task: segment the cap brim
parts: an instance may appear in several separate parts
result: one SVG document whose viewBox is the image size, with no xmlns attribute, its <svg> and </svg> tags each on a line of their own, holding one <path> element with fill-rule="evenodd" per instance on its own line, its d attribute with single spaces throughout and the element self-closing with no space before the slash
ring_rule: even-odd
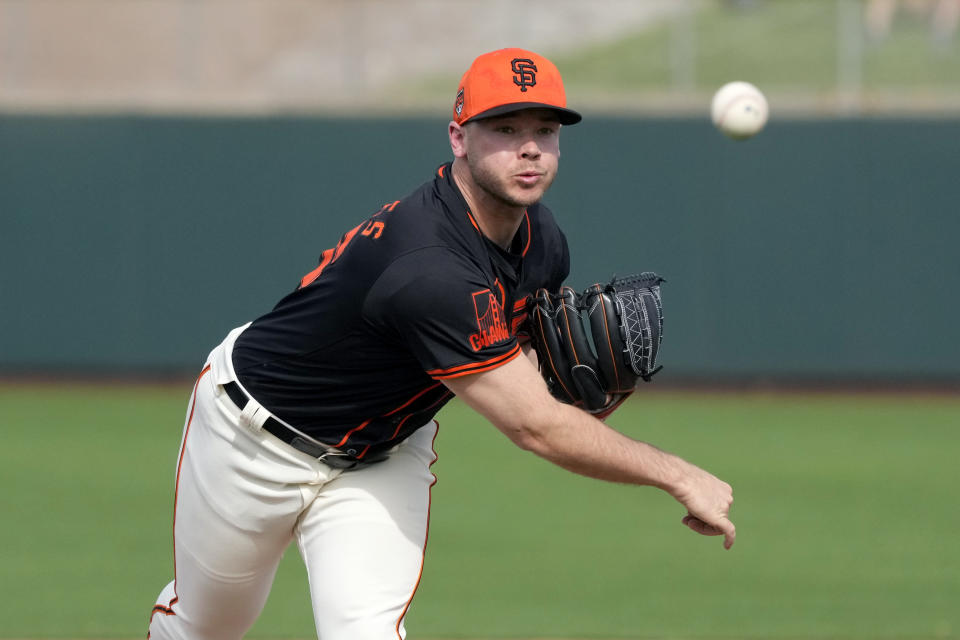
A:
<svg viewBox="0 0 960 640">
<path fill-rule="evenodd" d="M 524 109 L 541 108 L 549 109 L 557 114 L 559 122 L 563 125 L 572 125 L 581 121 L 582 117 L 578 112 L 548 104 L 535 102 L 521 102 L 503 105 L 486 110 L 468 119 L 464 123 L 480 119 L 484 119 L 503 115 Z"/>
</svg>

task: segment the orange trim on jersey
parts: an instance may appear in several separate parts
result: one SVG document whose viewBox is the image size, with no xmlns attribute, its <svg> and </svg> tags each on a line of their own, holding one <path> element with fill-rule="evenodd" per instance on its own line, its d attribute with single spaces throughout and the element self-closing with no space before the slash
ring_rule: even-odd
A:
<svg viewBox="0 0 960 640">
<path fill-rule="evenodd" d="M 406 421 L 410 419 L 414 414 L 409 414 L 403 418 L 398 424 L 395 430 L 391 436 L 389 440 L 396 438 Z"/>
<path fill-rule="evenodd" d="M 373 419 L 372 418 L 365 421 L 356 427 L 347 432 L 340 442 L 333 446 L 336 448 L 341 448 L 349 439 L 351 435 L 357 431 L 361 430 L 367 426 Z"/>
<path fill-rule="evenodd" d="M 471 223 L 475 228 L 478 232 L 482 233 L 475 219 L 469 211 L 466 211 L 467 215 Z"/>
<path fill-rule="evenodd" d="M 525 210 L 524 212 L 527 229 L 527 240 L 523 250 L 522 249 L 521 255 L 525 257 L 530 247 L 532 234 L 531 231 L 531 223 L 528 212 Z M 471 213 L 467 211 L 467 215 L 471 223 L 478 232 L 483 233 L 475 219 Z"/>
<path fill-rule="evenodd" d="M 396 200 L 386 208 L 387 213 L 388 212 L 392 212 L 400 202 L 400 200 Z"/>
<path fill-rule="evenodd" d="M 527 241 L 521 255 L 525 257 L 530 247 L 532 234 L 531 233 L 531 224 L 528 212 L 527 213 L 526 209 L 524 213 L 526 222 L 527 230 Z"/>
<path fill-rule="evenodd" d="M 441 165 L 438 170 L 438 176 L 442 178 L 444 177 L 445 165 Z"/>
<path fill-rule="evenodd" d="M 429 538 L 429 529 L 430 513 L 432 506 L 432 489 L 437 482 L 437 478 L 435 474 L 431 474 L 433 478 L 428 488 L 428 497 L 427 520 L 424 537 L 420 567 L 413 589 L 397 621 L 395 628 L 398 640 L 403 640 L 403 636 L 399 630 L 402 624 L 422 578 L 427 543 Z M 428 467 L 429 469 L 438 459 L 438 455 L 435 448 L 435 443 L 439 430 L 439 424 L 435 419 L 436 430 L 431 445 L 434 456 Z"/>
<path fill-rule="evenodd" d="M 512 311 L 513 311 L 511 322 L 511 334 L 516 335 L 522 325 L 529 318 L 529 313 L 526 309 L 528 305 L 530 296 L 528 295 L 514 302 Z"/>
<path fill-rule="evenodd" d="M 516 335 L 524 323 L 528 319 L 529 315 L 525 310 L 524 312 L 517 315 L 512 318 L 511 323 L 511 334 Z"/>
<path fill-rule="evenodd" d="M 433 389 L 441 385 L 439 382 L 426 388 L 419 392 L 402 405 L 382 415 L 388 416 L 393 414 L 401 410 L 409 405 L 424 394 Z"/>
<path fill-rule="evenodd" d="M 195 410 L 197 392 L 201 378 L 212 369 L 208 363 L 200 373 L 195 384 L 190 411 L 184 433 L 181 449 L 177 466 L 174 503 L 173 532 L 174 543 L 173 547 L 174 559 L 174 596 L 166 606 L 158 604 L 153 607 L 150 618 L 150 622 L 155 614 L 160 613 L 169 616 L 177 614 L 172 608 L 179 600 L 176 589 L 176 579 L 177 571 L 175 537 L 177 499 L 179 492 L 179 483 L 183 460 L 185 453 L 187 441 Z"/>
<path fill-rule="evenodd" d="M 521 353 L 519 344 L 516 344 L 511 350 L 504 354 L 499 355 L 482 362 L 470 363 L 453 367 L 446 369 L 436 369 L 425 372 L 435 379 L 443 379 L 454 378 L 482 372 L 496 368 L 511 360 Z"/>
<path fill-rule="evenodd" d="M 392 440 L 397 437 L 406 421 L 416 414 L 409 414 L 401 420 L 394 432 L 389 439 Z M 433 403 L 424 409 L 424 411 L 428 410 L 445 400 L 452 395 L 452 392 L 447 391 Z"/>
<path fill-rule="evenodd" d="M 420 391 L 401 405 L 394 409 L 382 415 L 381 417 L 389 416 L 399 411 L 408 406 L 417 399 L 429 391 L 441 385 L 439 382 Z M 354 433 L 363 429 L 374 419 L 372 418 L 365 421 L 356 427 L 347 432 L 347 433 L 338 444 L 333 445 L 336 449 L 344 446 L 349 439 Z M 365 454 L 366 450 L 359 457 Z"/>
</svg>

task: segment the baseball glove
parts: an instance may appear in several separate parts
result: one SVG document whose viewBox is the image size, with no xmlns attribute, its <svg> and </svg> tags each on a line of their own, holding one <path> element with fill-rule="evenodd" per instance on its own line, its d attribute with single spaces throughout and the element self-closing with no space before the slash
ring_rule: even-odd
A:
<svg viewBox="0 0 960 640">
<path fill-rule="evenodd" d="M 552 394 L 561 401 L 578 406 L 602 419 L 613 412 L 634 390 L 639 379 L 648 381 L 663 367 L 657 367 L 656 360 L 661 342 L 663 321 L 660 286 L 664 279 L 652 272 L 612 280 L 609 284 L 594 284 L 578 295 L 571 287 L 562 287 L 557 295 L 542 289 L 537 291 L 531 302 L 530 315 L 530 334 L 539 359 L 541 372 Z M 589 337 L 584 328 L 584 322 L 590 326 Z"/>
</svg>

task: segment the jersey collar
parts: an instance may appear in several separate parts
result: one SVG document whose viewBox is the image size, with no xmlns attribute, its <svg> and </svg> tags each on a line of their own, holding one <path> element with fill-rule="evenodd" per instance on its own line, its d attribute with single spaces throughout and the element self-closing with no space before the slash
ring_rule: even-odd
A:
<svg viewBox="0 0 960 640">
<path fill-rule="evenodd" d="M 461 224 L 466 221 L 480 237 L 484 237 L 461 192 L 454 181 L 452 174 L 452 161 L 439 166 L 436 172 L 436 179 L 444 188 L 440 189 L 446 200 L 451 193 L 460 204 L 462 212 L 466 215 L 456 216 Z M 531 210 L 535 211 L 539 204 L 534 204 L 525 211 L 524 217 L 511 244 L 510 252 L 525 257 L 530 249 L 532 235 Z"/>
</svg>

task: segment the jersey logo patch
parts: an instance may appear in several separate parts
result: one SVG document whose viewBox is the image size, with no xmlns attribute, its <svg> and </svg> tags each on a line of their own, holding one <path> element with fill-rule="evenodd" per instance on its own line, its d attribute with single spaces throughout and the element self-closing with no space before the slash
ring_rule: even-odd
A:
<svg viewBox="0 0 960 640">
<path fill-rule="evenodd" d="M 471 347 L 474 351 L 479 351 L 484 348 L 509 340 L 511 336 L 502 306 L 496 297 L 488 288 L 472 294 L 476 313 L 478 332 L 470 335 L 469 340 Z"/>
</svg>

